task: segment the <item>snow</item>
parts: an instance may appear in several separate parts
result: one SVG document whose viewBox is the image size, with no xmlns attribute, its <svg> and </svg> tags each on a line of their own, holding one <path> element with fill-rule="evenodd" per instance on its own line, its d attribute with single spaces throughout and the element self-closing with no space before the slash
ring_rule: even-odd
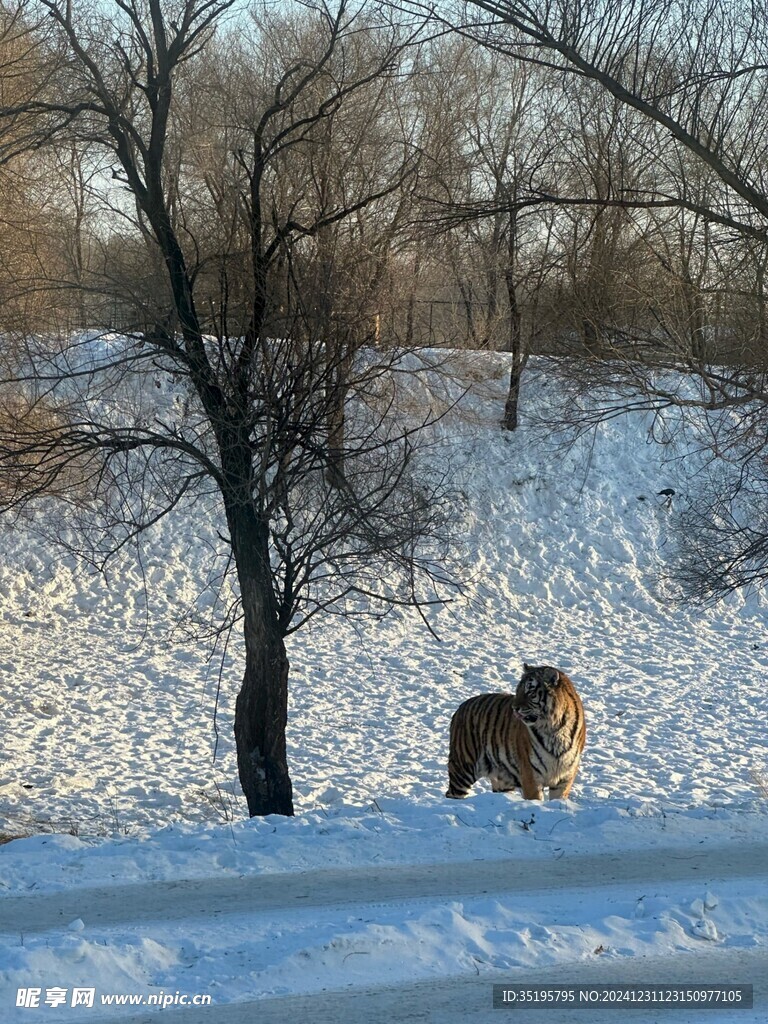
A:
<svg viewBox="0 0 768 1024">
<path fill-rule="evenodd" d="M 523 427 L 511 436 L 498 430 L 506 375 L 505 356 L 457 354 L 407 391 L 415 410 L 449 406 L 458 388 L 469 393 L 433 430 L 432 464 L 449 468 L 456 489 L 454 567 L 465 581 L 462 595 L 429 616 L 436 638 L 406 611 L 375 621 L 318 618 L 288 640 L 291 665 L 289 747 L 297 817 L 248 820 L 238 786 L 231 726 L 242 661 L 234 644 L 223 661 L 204 633 L 220 611 L 213 581 L 222 564 L 216 505 L 206 497 L 158 525 L 143 543 L 140 561 L 126 550 L 101 577 L 49 542 L 53 508 L 5 529 L 0 570 L 0 670 L 3 676 L 0 831 L 21 838 L 0 847 L 0 890 L 6 899 L 77 897 L 57 927 L 6 926 L 0 958 L 0 1004 L 24 1019 L 34 1011 L 13 1006 L 20 986 L 97 986 L 98 992 L 207 992 L 217 1004 L 312 992 L 604 960 L 629 964 L 643 957 L 717 950 L 764 950 L 768 939 L 767 866 L 706 874 L 707 851 L 732 850 L 735 861 L 768 845 L 768 766 L 765 597 L 739 594 L 713 607 L 684 606 L 663 574 L 675 552 L 675 516 L 705 477 L 692 437 L 669 422 L 663 444 L 649 442 L 660 426 L 643 415 L 614 419 L 565 450 L 542 424 L 564 399 L 545 362 L 532 366 L 523 391 Z M 524 662 L 555 665 L 569 674 L 582 696 L 588 723 L 587 746 L 571 800 L 537 804 L 478 785 L 464 803 L 445 800 L 447 732 L 452 711 L 472 693 L 514 687 Z M 411 866 L 506 862 L 530 879 L 531 894 L 421 895 L 418 886 L 404 898 L 263 910 L 151 920 L 93 920 L 93 888 L 249 878 L 329 870 L 372 873 Z M 566 869 L 585 856 L 658 857 L 659 871 L 625 885 L 590 876 L 584 886 Z M 701 875 L 658 881 L 670 859 L 703 855 Z M 79 1020 L 77 1008 L 48 1005 L 45 1018 Z M 561 875 L 563 892 L 538 890 L 538 879 Z M 674 488 L 671 503 L 657 492 Z"/>
</svg>

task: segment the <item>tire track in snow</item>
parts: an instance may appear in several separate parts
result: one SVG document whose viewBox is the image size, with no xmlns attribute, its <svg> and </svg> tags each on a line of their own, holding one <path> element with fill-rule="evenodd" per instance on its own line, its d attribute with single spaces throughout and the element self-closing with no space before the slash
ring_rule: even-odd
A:
<svg viewBox="0 0 768 1024">
<path fill-rule="evenodd" d="M 768 950 L 702 948 L 702 952 L 660 956 L 599 960 L 488 972 L 473 977 L 439 978 L 391 986 L 353 987 L 304 995 L 292 995 L 202 1008 L 186 1007 L 163 1011 L 162 1019 L 173 1024 L 284 1024 L 288 1021 L 316 1024 L 399 1024 L 403 1022 L 428 1022 L 432 1024 L 583 1024 L 699 1024 L 764 1024 L 768 1017 Z M 700 1010 L 630 1009 L 594 1011 L 594 1007 L 510 1012 L 492 1009 L 492 985 L 523 983 L 537 985 L 614 983 L 619 984 L 753 984 L 755 1006 L 751 1009 Z M 87 1018 L 93 1024 L 118 1020 L 123 1024 L 157 1024 L 157 1011 L 116 1017 Z"/>
<path fill-rule="evenodd" d="M 559 889 L 572 890 L 638 883 L 699 882 L 706 884 L 741 878 L 765 878 L 768 874 L 768 844 L 734 844 L 690 850 L 680 847 L 586 855 L 557 855 L 542 844 L 542 857 L 432 864 L 408 864 L 315 870 L 301 873 L 254 875 L 72 889 L 57 893 L 1 897 L 0 902 L 0 932 L 29 934 L 61 928 L 80 917 L 88 926 L 140 925 L 150 921 L 167 923 L 194 918 L 364 904 L 368 906 L 420 900 L 450 900 L 488 895 L 521 893 L 528 897 Z"/>
</svg>

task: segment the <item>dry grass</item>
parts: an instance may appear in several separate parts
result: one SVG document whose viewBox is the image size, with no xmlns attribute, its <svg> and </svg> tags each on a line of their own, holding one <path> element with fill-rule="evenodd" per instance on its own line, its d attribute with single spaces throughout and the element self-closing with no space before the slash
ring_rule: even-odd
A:
<svg viewBox="0 0 768 1024">
<path fill-rule="evenodd" d="M 760 795 L 768 802 L 768 781 L 763 773 L 753 768 L 750 773 L 752 780 Z"/>
</svg>

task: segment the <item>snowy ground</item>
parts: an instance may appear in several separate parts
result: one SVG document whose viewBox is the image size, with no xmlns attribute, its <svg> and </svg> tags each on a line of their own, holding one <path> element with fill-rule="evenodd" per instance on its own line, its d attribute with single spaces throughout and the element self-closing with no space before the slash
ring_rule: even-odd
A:
<svg viewBox="0 0 768 1024">
<path fill-rule="evenodd" d="M 289 745 L 298 817 L 247 822 L 236 779 L 230 717 L 241 671 L 235 650 L 221 673 L 205 641 L 189 639 L 189 625 L 215 616 L 214 594 L 208 585 L 217 524 L 211 514 L 168 521 L 146 542 L 140 566 L 127 558 L 104 581 L 53 550 L 29 524 L 4 533 L 0 575 L 0 660 L 4 749 L 0 778 L 0 830 L 27 837 L 0 847 L 0 886 L 5 894 L 0 969 L 2 1015 L 75 1021 L 132 1012 L 49 1006 L 13 1009 L 19 987 L 96 987 L 98 993 L 207 992 L 216 1004 L 354 987 L 475 978 L 486 987 L 505 971 L 536 970 L 609 964 L 611 980 L 638 980 L 644 957 L 690 956 L 685 965 L 743 951 L 746 965 L 765 954 L 768 937 L 768 802 L 759 781 L 768 778 L 765 600 L 741 596 L 709 609 L 679 606 L 661 574 L 673 543 L 674 514 L 697 485 L 698 460 L 683 446 L 648 444 L 648 422 L 617 419 L 569 452 L 554 453 L 532 426 L 506 437 L 497 428 L 504 387 L 503 360 L 487 357 L 473 394 L 440 428 L 440 459 L 450 464 L 463 499 L 456 504 L 457 558 L 466 581 L 465 595 L 431 617 L 439 642 L 406 613 L 375 624 L 320 620 L 291 639 L 291 709 Z M 444 799 L 447 729 L 452 710 L 473 692 L 513 687 L 524 660 L 564 668 L 582 693 L 588 721 L 587 750 L 571 801 L 542 806 L 478 789 L 461 805 Z M 183 879 L 232 887 L 183 916 L 160 910 L 159 889 L 145 897 L 149 915 L 98 914 L 95 887 L 159 884 Z M 364 872 L 357 895 L 337 900 L 353 876 L 311 875 L 328 898 L 318 904 L 239 905 L 248 877 L 326 870 Z M 523 890 L 446 882 L 431 890 L 423 881 L 388 895 L 377 871 L 452 864 L 467 878 L 490 860 L 524 879 Z M 527 411 L 558 402 L 557 385 L 542 377 L 528 381 Z M 708 1011 L 706 1019 L 768 1020 L 766 1006 L 759 1011 Z M 598 854 L 620 859 L 617 865 L 579 875 Z M 749 969 L 744 977 L 719 976 L 712 981 L 754 981 Z M 671 508 L 656 492 L 676 489 Z M 219 687 L 216 760 L 213 713 Z"/>
</svg>

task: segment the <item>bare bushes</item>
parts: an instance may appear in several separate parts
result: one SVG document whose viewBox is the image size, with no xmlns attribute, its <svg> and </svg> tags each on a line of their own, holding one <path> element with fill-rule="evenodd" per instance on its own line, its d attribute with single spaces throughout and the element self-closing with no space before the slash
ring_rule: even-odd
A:
<svg viewBox="0 0 768 1024">
<path fill-rule="evenodd" d="M 4 454 L 0 464 L 0 500 L 5 508 L 18 507 L 31 497 L 55 497 L 77 505 L 83 502 L 93 493 L 93 478 L 102 470 L 99 461 L 64 443 L 69 429 L 66 419 L 51 401 L 44 399 L 33 399 L 0 391 L 0 447 Z"/>
</svg>

